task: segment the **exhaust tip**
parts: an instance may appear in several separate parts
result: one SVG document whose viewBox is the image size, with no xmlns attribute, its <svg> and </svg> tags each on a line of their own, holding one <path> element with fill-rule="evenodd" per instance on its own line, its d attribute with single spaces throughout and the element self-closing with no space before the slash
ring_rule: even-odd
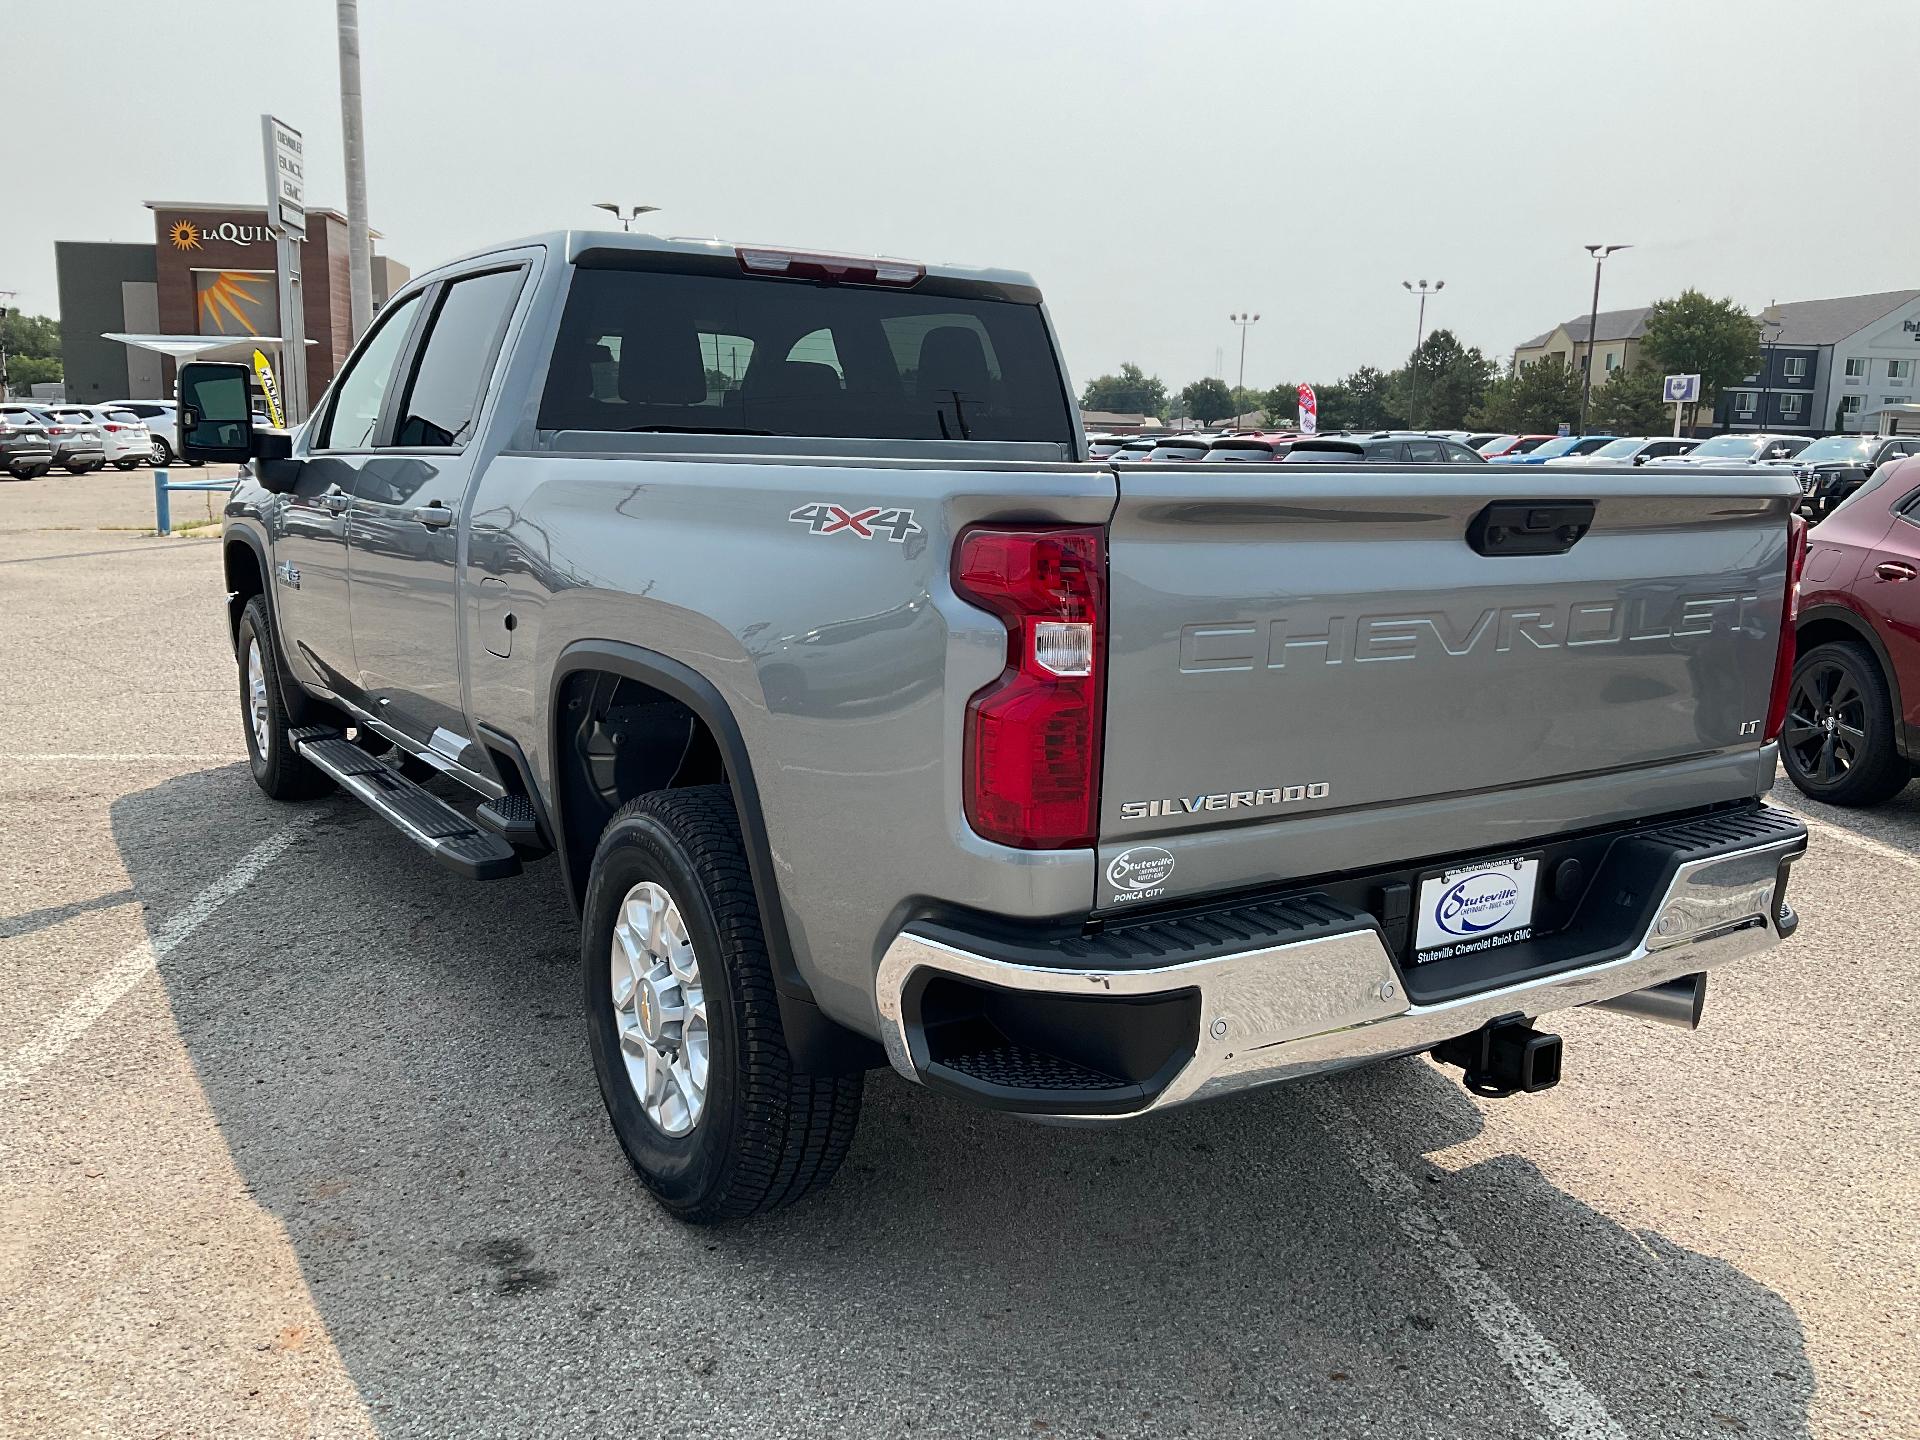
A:
<svg viewBox="0 0 1920 1440">
<path fill-rule="evenodd" d="M 1698 1029 L 1704 1011 L 1707 977 L 1703 971 L 1651 987 L 1593 1003 L 1594 1007 L 1613 1011 L 1691 1031 Z"/>
</svg>

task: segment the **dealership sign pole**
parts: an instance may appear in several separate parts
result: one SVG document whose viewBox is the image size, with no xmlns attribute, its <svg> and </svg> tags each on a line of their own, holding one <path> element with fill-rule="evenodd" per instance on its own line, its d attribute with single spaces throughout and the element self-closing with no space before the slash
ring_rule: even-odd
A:
<svg viewBox="0 0 1920 1440">
<path fill-rule="evenodd" d="M 281 399 L 286 425 L 297 425 L 308 416 L 308 402 L 300 246 L 306 235 L 306 211 L 304 203 L 304 150 L 301 134 L 269 114 L 262 116 L 268 202 L 268 224 L 275 238 L 281 361 Z"/>
<path fill-rule="evenodd" d="M 1681 433 L 1681 416 L 1684 405 L 1698 402 L 1702 377 L 1698 374 L 1677 374 L 1664 376 L 1663 399 L 1674 406 L 1674 436 L 1679 437 Z"/>
</svg>

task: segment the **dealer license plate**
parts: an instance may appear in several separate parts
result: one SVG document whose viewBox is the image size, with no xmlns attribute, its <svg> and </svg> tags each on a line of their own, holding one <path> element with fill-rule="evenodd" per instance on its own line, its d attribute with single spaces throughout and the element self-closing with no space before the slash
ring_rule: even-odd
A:
<svg viewBox="0 0 1920 1440">
<path fill-rule="evenodd" d="M 1531 938 L 1539 856 L 1505 858 L 1424 877 L 1419 890 L 1415 944 L 1415 961 L 1426 962 L 1487 950 Z"/>
</svg>

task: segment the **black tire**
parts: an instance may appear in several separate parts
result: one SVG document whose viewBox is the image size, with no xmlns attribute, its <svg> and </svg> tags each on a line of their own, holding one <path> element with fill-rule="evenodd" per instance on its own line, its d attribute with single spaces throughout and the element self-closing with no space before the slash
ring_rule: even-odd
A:
<svg viewBox="0 0 1920 1440">
<path fill-rule="evenodd" d="M 138 462 L 132 459 L 121 459 L 113 462 L 116 468 L 122 471 L 129 471 L 134 468 Z"/>
<path fill-rule="evenodd" d="M 731 794 L 723 785 L 653 792 L 629 802 L 609 820 L 594 856 L 583 914 L 582 971 L 590 1044 L 601 1090 L 617 1137 L 637 1173 L 665 1210 L 690 1223 L 708 1223 L 760 1214 L 794 1202 L 831 1181 L 851 1142 L 859 1114 L 863 1076 L 818 1076 L 797 1071 L 785 1041 L 760 915 Z M 676 1137 L 652 1123 L 628 1075 L 610 978 L 610 958 L 618 913 L 632 888 L 646 880 L 663 888 L 679 909 L 700 970 L 706 1003 L 709 1064 L 703 1111 L 689 1133 Z"/>
<path fill-rule="evenodd" d="M 162 437 L 154 437 L 152 443 L 153 464 L 158 467 L 164 467 L 172 464 L 174 459 L 172 448 L 168 441 Z"/>
<path fill-rule="evenodd" d="M 1859 641 L 1837 641 L 1819 645 L 1797 657 L 1790 689 L 1788 713 L 1781 735 L 1781 756 L 1791 782 L 1810 798 L 1840 807 L 1862 807 L 1880 804 L 1902 791 L 1912 774 L 1894 742 L 1894 714 L 1889 688 L 1872 651 Z"/>
<path fill-rule="evenodd" d="M 235 648 L 243 724 L 252 776 L 263 791 L 278 801 L 299 801 L 325 794 L 333 787 L 330 779 L 295 752 L 287 737 L 291 724 L 265 600 L 257 595 L 247 602 L 237 631 Z M 253 697 L 249 674 L 249 647 L 258 644 L 264 683 L 264 752 L 253 721 Z"/>
</svg>

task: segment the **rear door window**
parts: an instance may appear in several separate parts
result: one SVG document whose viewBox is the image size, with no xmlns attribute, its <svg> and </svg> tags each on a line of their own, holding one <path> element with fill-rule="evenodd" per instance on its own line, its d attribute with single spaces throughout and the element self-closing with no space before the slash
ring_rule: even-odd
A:
<svg viewBox="0 0 1920 1440">
<path fill-rule="evenodd" d="M 538 418 L 541 429 L 779 435 L 835 438 L 1038 441 L 1070 445 L 1075 435 L 1059 366 L 1038 304 L 1017 300 L 727 274 L 586 268 L 573 277 Z"/>
<path fill-rule="evenodd" d="M 480 408 L 485 385 L 520 288 L 523 271 L 517 268 L 485 273 L 455 280 L 443 292 L 413 375 L 391 443 L 397 448 L 460 448 L 467 443 Z"/>
<path fill-rule="evenodd" d="M 1445 448 L 1442 442 L 1431 440 L 1415 440 L 1406 442 L 1406 457 L 1412 463 L 1440 463 L 1447 459 Z"/>
</svg>

